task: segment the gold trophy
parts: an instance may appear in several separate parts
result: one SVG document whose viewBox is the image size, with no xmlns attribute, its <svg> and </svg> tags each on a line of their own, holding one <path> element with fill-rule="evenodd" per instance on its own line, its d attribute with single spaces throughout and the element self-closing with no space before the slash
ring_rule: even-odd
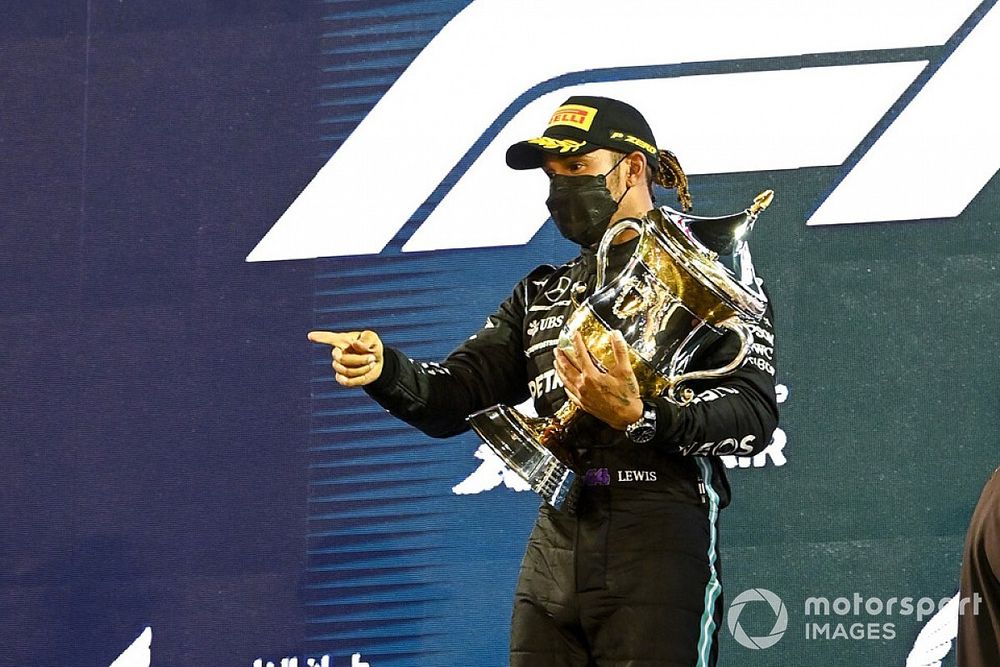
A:
<svg viewBox="0 0 1000 667">
<path fill-rule="evenodd" d="M 575 309 L 564 325 L 557 344 L 560 349 L 572 350 L 572 337 L 579 332 L 596 365 L 605 368 L 615 365 L 611 334 L 619 330 L 627 343 L 629 358 L 643 397 L 662 396 L 679 405 L 688 404 L 695 395 L 684 383 L 694 380 L 718 378 L 735 371 L 743 362 L 753 340 L 750 326 L 764 314 L 768 301 L 759 286 L 745 240 L 760 213 L 772 202 L 773 192 L 769 190 L 758 195 L 751 206 L 736 214 L 714 218 L 693 216 L 665 207 L 651 211 L 644 219 L 624 219 L 608 227 L 597 251 L 597 280 L 594 293 Z M 494 406 L 468 416 L 468 422 L 498 456 L 549 504 L 559 509 L 571 505 L 580 483 L 564 441 L 567 430 L 580 411 L 569 399 L 551 418 L 528 418 L 505 404 Z M 728 332 L 736 334 L 742 345 L 734 358 L 722 368 L 687 371 L 687 367 L 698 351 Z M 617 276 L 606 280 L 608 248 L 629 229 L 639 236 L 634 252 Z"/>
</svg>

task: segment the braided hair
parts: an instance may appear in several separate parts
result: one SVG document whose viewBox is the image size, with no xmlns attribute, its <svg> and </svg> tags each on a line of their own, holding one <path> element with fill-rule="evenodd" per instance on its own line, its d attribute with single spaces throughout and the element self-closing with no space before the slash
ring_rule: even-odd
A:
<svg viewBox="0 0 1000 667">
<path fill-rule="evenodd" d="M 675 154 L 668 150 L 662 148 L 658 153 L 658 167 L 652 175 L 654 182 L 667 189 L 677 189 L 677 198 L 685 212 L 692 208 L 693 202 L 689 189 L 688 179 Z"/>
<path fill-rule="evenodd" d="M 658 154 L 658 163 L 656 167 L 647 169 L 647 185 L 651 199 L 655 200 L 653 189 L 654 183 L 668 189 L 676 189 L 678 199 L 684 212 L 690 211 L 694 205 L 689 189 L 688 179 L 675 154 L 665 149 L 659 149 Z M 612 160 L 617 160 L 624 157 L 627 153 L 614 149 L 608 149 L 613 156 Z"/>
</svg>

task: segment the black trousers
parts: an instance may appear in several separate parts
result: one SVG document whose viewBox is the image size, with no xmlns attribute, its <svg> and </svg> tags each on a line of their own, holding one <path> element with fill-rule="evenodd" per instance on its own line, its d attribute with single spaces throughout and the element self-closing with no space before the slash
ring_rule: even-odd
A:
<svg viewBox="0 0 1000 667">
<path fill-rule="evenodd" d="M 662 493 L 618 487 L 587 487 L 573 516 L 542 507 L 523 559 L 513 607 L 510 654 L 511 667 L 712 667 L 717 660 L 717 637 L 722 618 L 721 564 L 718 555 L 718 508 L 711 499 L 700 505 L 667 500 Z"/>
</svg>

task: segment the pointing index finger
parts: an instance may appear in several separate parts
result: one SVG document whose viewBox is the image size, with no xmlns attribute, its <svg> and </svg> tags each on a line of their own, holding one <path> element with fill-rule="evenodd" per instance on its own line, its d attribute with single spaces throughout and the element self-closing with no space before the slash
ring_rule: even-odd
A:
<svg viewBox="0 0 1000 667">
<path fill-rule="evenodd" d="M 325 331 L 311 331 L 307 334 L 307 338 L 314 343 L 326 344 L 339 349 L 344 349 L 349 346 L 354 339 L 359 335 L 355 332 L 350 332 L 344 333 Z"/>
</svg>

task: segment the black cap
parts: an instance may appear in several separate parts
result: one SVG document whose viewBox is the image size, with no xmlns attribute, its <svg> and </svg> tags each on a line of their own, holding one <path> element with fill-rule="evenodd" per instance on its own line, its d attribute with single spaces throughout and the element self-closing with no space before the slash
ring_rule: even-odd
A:
<svg viewBox="0 0 1000 667">
<path fill-rule="evenodd" d="M 629 153 L 637 150 L 643 153 L 651 167 L 655 170 L 658 164 L 658 152 L 652 131 L 641 113 L 629 104 L 611 98 L 588 96 L 573 96 L 566 100 L 553 114 L 542 136 L 517 143 L 509 147 L 506 154 L 506 162 L 512 169 L 529 169 L 542 167 L 544 153 L 559 156 L 585 154 L 601 147 Z"/>
</svg>

